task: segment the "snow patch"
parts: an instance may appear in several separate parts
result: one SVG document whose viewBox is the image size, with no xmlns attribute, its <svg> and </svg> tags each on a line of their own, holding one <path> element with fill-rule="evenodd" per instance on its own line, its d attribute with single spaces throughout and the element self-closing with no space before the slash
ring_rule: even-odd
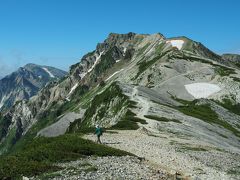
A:
<svg viewBox="0 0 240 180">
<path fill-rule="evenodd" d="M 69 93 L 68 94 L 65 99 L 68 101 L 71 101 L 70 98 L 69 98 L 73 91 L 78 87 L 78 83 L 76 83 L 71 89 Z"/>
<path fill-rule="evenodd" d="M 116 63 L 120 61 L 120 59 L 115 61 L 117 62 Z"/>
<path fill-rule="evenodd" d="M 87 73 L 81 73 L 80 75 L 79 73 L 80 78 L 83 79 Z"/>
<path fill-rule="evenodd" d="M 195 98 L 197 99 L 202 98 L 206 98 L 215 93 L 219 92 L 221 89 L 218 85 L 207 83 L 195 83 L 191 84 L 185 85 L 185 87 L 189 94 L 190 94 Z"/>
<path fill-rule="evenodd" d="M 68 95 L 72 94 L 73 91 L 77 88 L 78 84 L 77 82 L 71 89 Z"/>
<path fill-rule="evenodd" d="M 167 43 L 171 43 L 172 46 L 178 48 L 180 50 L 181 50 L 184 43 L 184 40 L 169 40 L 165 42 Z"/>
<path fill-rule="evenodd" d="M 48 73 L 51 78 L 55 78 L 55 77 L 47 68 L 43 67 L 42 69 Z"/>
<path fill-rule="evenodd" d="M 107 81 L 115 75 L 120 72 L 124 70 L 125 69 L 121 69 L 121 70 L 115 72 L 104 81 Z"/>
<path fill-rule="evenodd" d="M 93 65 L 88 71 L 88 73 L 91 72 L 96 65 L 100 59 L 102 54 L 104 53 L 102 52 L 101 51 L 99 56 L 96 56 L 96 59 Z"/>
<path fill-rule="evenodd" d="M 4 95 L 0 103 L 0 110 L 2 108 L 5 102 L 6 96 Z"/>
<path fill-rule="evenodd" d="M 64 98 L 69 102 L 70 102 L 70 101 L 69 97 Z"/>
<path fill-rule="evenodd" d="M 100 55 L 96 55 L 96 59 L 94 63 L 90 69 L 86 72 L 85 72 L 78 74 L 82 80 L 87 74 L 88 73 L 90 73 L 97 64 L 98 63 L 100 59 L 102 54 L 104 53 L 102 52 L 100 52 Z"/>
<path fill-rule="evenodd" d="M 123 54 L 125 57 L 127 49 L 125 46 L 123 50 Z"/>
</svg>

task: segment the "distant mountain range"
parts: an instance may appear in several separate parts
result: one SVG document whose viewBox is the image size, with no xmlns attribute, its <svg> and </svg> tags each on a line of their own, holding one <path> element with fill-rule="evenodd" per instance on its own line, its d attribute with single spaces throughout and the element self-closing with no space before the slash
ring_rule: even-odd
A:
<svg viewBox="0 0 240 180">
<path fill-rule="evenodd" d="M 21 67 L 16 71 L 7 76 L 0 79 L 0 109 L 5 109 L 11 107 L 15 102 L 23 100 L 26 100 L 37 94 L 38 91 L 42 88 L 49 82 L 55 80 L 57 80 L 61 78 L 67 74 L 65 71 L 52 67 L 48 66 L 42 66 L 34 64 L 28 64 L 23 67 Z"/>
</svg>

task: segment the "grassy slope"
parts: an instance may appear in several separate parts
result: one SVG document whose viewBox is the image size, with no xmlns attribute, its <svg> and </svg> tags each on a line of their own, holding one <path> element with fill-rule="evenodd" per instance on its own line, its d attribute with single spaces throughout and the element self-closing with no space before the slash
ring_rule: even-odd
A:
<svg viewBox="0 0 240 180">
<path fill-rule="evenodd" d="M 137 130 L 139 127 L 137 123 L 146 124 L 148 123 L 144 120 L 134 116 L 136 116 L 136 114 L 135 114 L 129 110 L 126 113 L 118 123 L 111 127 L 111 129 L 124 130 Z"/>
<path fill-rule="evenodd" d="M 164 117 L 160 117 L 153 115 L 145 115 L 144 117 L 155 120 L 162 122 L 170 122 L 181 123 L 179 120 L 175 119 L 169 119 Z"/>
<path fill-rule="evenodd" d="M 0 156 L 0 179 L 3 179 L 5 177 L 10 177 L 14 178 L 19 177 L 22 175 L 27 176 L 31 176 L 43 173 L 44 172 L 50 172 L 60 169 L 54 165 L 54 163 L 75 160 L 82 157 L 91 155 L 102 156 L 114 156 L 131 155 L 129 153 L 102 145 L 98 144 L 88 140 L 82 139 L 80 135 L 76 134 L 71 134 L 69 135 L 63 135 L 58 137 L 52 138 L 36 138 L 30 143 L 24 146 L 24 148 L 10 155 L 4 156 Z"/>
<path fill-rule="evenodd" d="M 220 119 L 219 118 L 216 112 L 212 110 L 210 105 L 208 104 L 204 104 L 198 105 L 197 103 L 198 101 L 196 100 L 192 101 L 192 102 L 179 99 L 176 98 L 174 99 L 180 102 L 185 105 L 177 107 L 178 110 L 183 113 L 189 116 L 191 116 L 202 120 L 206 122 L 211 124 L 215 124 L 220 126 L 230 131 L 235 135 L 239 137 L 240 137 L 240 132 L 228 122 Z"/>
<path fill-rule="evenodd" d="M 152 66 L 158 61 L 165 56 L 171 51 L 167 50 L 169 51 L 163 51 L 164 45 L 165 44 L 161 44 L 156 47 L 156 55 L 157 53 L 156 57 L 152 58 L 151 60 L 145 59 L 143 57 L 143 60 L 137 63 L 138 67 L 138 72 L 134 78 L 135 79 L 141 75 L 141 74 Z M 139 55 L 144 52 L 149 45 L 148 44 L 142 48 L 139 52 Z"/>
<path fill-rule="evenodd" d="M 145 121 L 136 117 L 133 117 L 136 115 L 127 108 L 134 108 L 136 104 L 130 100 L 127 96 L 123 94 L 121 89 L 118 84 L 115 82 L 109 86 L 101 93 L 95 96 L 91 102 L 91 103 L 88 109 L 86 110 L 84 118 L 82 120 L 76 121 L 69 126 L 69 132 L 78 132 L 85 133 L 92 132 L 94 131 L 94 127 L 91 122 L 92 118 L 94 114 L 97 114 L 95 121 L 99 121 L 98 122 L 102 120 L 106 114 L 106 112 L 111 111 L 113 116 L 123 109 L 126 109 L 126 113 L 122 116 L 120 121 L 110 129 L 137 129 L 139 128 L 137 124 L 137 122 L 139 122 L 143 124 L 147 123 Z M 110 110 L 110 108 L 109 104 L 115 99 L 119 99 L 119 101 L 112 106 Z"/>
<path fill-rule="evenodd" d="M 233 104 L 231 100 L 225 98 L 225 99 L 222 100 L 222 102 L 217 102 L 217 103 L 226 109 L 227 109 L 231 112 L 236 113 L 234 114 L 240 115 L 240 104 L 239 103 L 237 104 Z"/>
</svg>

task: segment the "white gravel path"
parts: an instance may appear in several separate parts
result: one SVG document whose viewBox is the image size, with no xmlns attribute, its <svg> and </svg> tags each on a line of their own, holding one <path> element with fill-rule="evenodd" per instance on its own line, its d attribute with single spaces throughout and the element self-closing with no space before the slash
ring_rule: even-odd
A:
<svg viewBox="0 0 240 180">
<path fill-rule="evenodd" d="M 105 133 L 102 139 L 104 143 L 112 147 L 127 151 L 132 153 L 140 157 L 143 157 L 150 162 L 159 166 L 159 168 L 163 169 L 171 174 L 176 174 L 174 173 L 179 172 L 188 178 L 193 179 L 238 179 L 234 176 L 231 176 L 226 173 L 224 167 L 230 168 L 230 164 L 233 167 L 238 166 L 240 158 L 239 154 L 233 154 L 225 152 L 220 152 L 215 149 L 211 147 L 204 147 L 208 151 L 196 151 L 187 149 L 180 149 L 184 147 L 174 139 L 169 138 L 166 134 L 151 135 L 145 133 L 141 130 L 133 131 L 126 131 L 117 131 L 117 133 Z M 93 135 L 86 135 L 85 138 L 95 141 L 96 137 Z M 197 144 L 195 148 L 199 148 Z"/>
<path fill-rule="evenodd" d="M 103 157 L 96 157 L 92 156 L 75 161 L 65 163 L 61 163 L 57 164 L 59 166 L 63 168 L 63 170 L 53 173 L 45 174 L 40 177 L 35 177 L 30 179 L 47 179 L 47 177 L 52 177 L 48 179 L 61 180 L 96 180 L 94 179 L 103 180 L 107 180 L 105 179 L 114 180 L 134 180 L 138 179 L 147 180 L 165 180 L 169 179 L 168 174 L 167 174 L 151 165 L 148 164 L 144 161 L 142 161 L 136 157 L 127 156 L 117 157 L 113 156 Z"/>
</svg>

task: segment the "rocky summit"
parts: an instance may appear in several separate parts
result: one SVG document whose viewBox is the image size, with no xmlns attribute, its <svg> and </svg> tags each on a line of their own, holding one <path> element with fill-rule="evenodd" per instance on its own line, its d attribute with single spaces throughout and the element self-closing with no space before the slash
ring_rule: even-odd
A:
<svg viewBox="0 0 240 180">
<path fill-rule="evenodd" d="M 240 173 L 240 85 L 240 69 L 238 55 L 221 55 L 216 54 L 200 43 L 183 36 L 168 39 L 161 34 L 137 34 L 132 32 L 127 34 L 110 33 L 105 41 L 97 45 L 95 50 L 83 56 L 80 62 L 71 66 L 68 75 L 58 81 L 52 81 L 45 86 L 35 85 L 36 89 L 41 89 L 37 94 L 28 100 L 19 101 L 7 111 L 1 114 L 0 121 L 0 150 L 1 154 L 26 151 L 24 155 L 35 163 L 55 162 L 48 166 L 54 168 L 55 173 L 44 171 L 33 170 L 34 174 L 22 169 L 21 174 L 30 178 L 50 177 L 54 179 L 75 179 L 87 177 L 92 179 L 104 177 L 113 179 L 116 172 L 117 178 L 130 179 L 139 178 L 148 179 L 147 174 L 154 179 L 239 179 Z M 78 148 L 74 148 L 77 144 L 72 136 L 82 137 L 82 141 L 90 140 L 95 141 L 95 137 L 88 133 L 93 133 L 96 124 L 106 129 L 102 139 L 105 148 L 115 148 L 130 154 L 131 158 L 119 158 L 120 169 L 117 173 L 116 162 L 118 158 L 111 153 L 112 158 L 100 158 L 84 157 L 90 170 L 82 167 L 82 160 L 75 161 L 79 154 L 104 156 L 108 155 L 95 152 L 89 147 L 85 150 L 81 150 L 86 144 Z M 44 75 L 57 76 L 48 67 L 44 67 L 36 76 L 27 66 L 18 70 L 18 75 L 27 71 L 26 76 L 31 79 L 40 78 L 45 79 Z M 66 147 L 70 153 L 58 156 L 62 148 L 57 149 L 51 154 L 49 149 L 57 146 L 66 136 L 71 140 L 61 142 L 59 147 L 65 147 L 64 143 L 74 143 Z M 22 85 L 30 82 L 13 74 L 1 80 L 14 77 L 17 83 Z M 70 156 L 67 163 L 56 164 L 57 160 L 51 157 L 60 158 Z M 43 155 L 39 158 L 33 157 L 34 150 Z M 22 96 L 28 92 L 27 98 L 38 90 L 32 92 L 25 91 Z M 57 138 L 55 145 L 51 143 L 52 138 Z M 104 168 L 109 170 L 112 174 L 105 174 Z M 103 166 L 98 167 L 98 162 L 103 162 Z M 36 82 L 33 80 L 29 86 L 33 86 Z M 47 162 L 43 161 L 44 157 L 49 157 Z M 15 176 L 10 174 L 2 177 L 8 177 Z M 136 161 L 135 155 L 142 161 Z M 113 152 L 109 149 L 104 152 Z M 107 167 L 105 162 L 110 163 Z"/>
</svg>

